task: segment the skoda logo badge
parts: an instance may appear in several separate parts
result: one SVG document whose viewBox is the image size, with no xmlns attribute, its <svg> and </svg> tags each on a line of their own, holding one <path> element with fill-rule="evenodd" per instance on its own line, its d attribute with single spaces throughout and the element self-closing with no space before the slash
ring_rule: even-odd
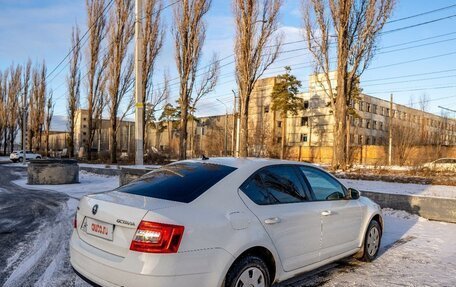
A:
<svg viewBox="0 0 456 287">
<path fill-rule="evenodd" d="M 92 214 L 95 215 L 97 213 L 98 209 L 98 204 L 95 204 L 92 209 Z"/>
</svg>

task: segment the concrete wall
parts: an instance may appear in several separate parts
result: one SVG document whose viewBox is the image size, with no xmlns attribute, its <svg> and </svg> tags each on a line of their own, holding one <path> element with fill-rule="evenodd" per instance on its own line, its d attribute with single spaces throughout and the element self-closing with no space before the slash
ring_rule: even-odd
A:
<svg viewBox="0 0 456 287">
<path fill-rule="evenodd" d="M 304 161 L 322 163 L 331 163 L 333 150 L 331 146 L 293 146 L 288 148 L 288 159 L 300 161 Z M 406 164 L 420 164 L 438 159 L 444 157 L 456 157 L 456 146 L 417 146 L 411 148 Z M 353 163 L 358 164 L 381 165 L 386 165 L 388 159 L 387 146 L 379 145 L 366 145 L 362 146 L 355 146 L 351 147 Z M 394 153 L 394 146 L 393 148 L 393 163 L 394 165 L 398 157 Z"/>
<path fill-rule="evenodd" d="M 27 169 L 28 175 L 28 184 L 39 185 L 53 185 L 64 184 L 79 183 L 79 167 L 76 160 L 31 160 L 29 165 Z"/>
<path fill-rule="evenodd" d="M 390 208 L 409 212 L 431 220 L 442 221 L 456 223 L 456 199 L 416 196 L 396 194 L 391 194 L 362 191 L 362 195 L 371 199 L 377 203 L 383 208 Z"/>
</svg>

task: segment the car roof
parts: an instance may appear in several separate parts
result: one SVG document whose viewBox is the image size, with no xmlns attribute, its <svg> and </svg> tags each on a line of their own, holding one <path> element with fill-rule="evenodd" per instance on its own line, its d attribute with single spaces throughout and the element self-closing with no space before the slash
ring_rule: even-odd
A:
<svg viewBox="0 0 456 287">
<path fill-rule="evenodd" d="M 193 162 L 208 163 L 228 166 L 233 167 L 239 169 L 241 169 L 248 168 L 246 169 L 255 168 L 257 169 L 265 166 L 283 164 L 295 164 L 311 166 L 316 166 L 316 165 L 304 162 L 293 161 L 287 160 L 271 159 L 267 158 L 257 158 L 249 157 L 245 158 L 223 157 L 214 157 L 216 158 L 202 159 L 197 159 L 185 160 L 188 162 Z"/>
</svg>

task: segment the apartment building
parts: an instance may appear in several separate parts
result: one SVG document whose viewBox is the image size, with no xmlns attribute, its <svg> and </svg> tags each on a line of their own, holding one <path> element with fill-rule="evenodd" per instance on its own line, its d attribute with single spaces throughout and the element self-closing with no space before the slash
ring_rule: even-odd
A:
<svg viewBox="0 0 456 287">
<path fill-rule="evenodd" d="M 410 138 L 416 138 L 416 145 L 456 145 L 456 120 L 440 116 L 371 96 L 361 93 L 358 98 L 352 101 L 349 107 L 352 109 L 349 126 L 350 140 L 351 145 L 387 145 L 391 125 L 393 132 L 398 129 L 399 135 L 404 137 L 404 133 L 411 133 Z M 335 119 L 329 97 L 326 92 L 328 85 L 321 75 L 311 75 L 308 82 L 308 91 L 301 94 L 303 101 L 303 108 L 296 116 L 288 115 L 286 122 L 286 142 L 288 146 L 332 146 L 334 137 L 333 130 Z M 281 139 L 281 132 L 282 120 L 277 112 L 273 112 L 271 108 L 271 95 L 276 78 L 266 78 L 258 81 L 253 94 L 249 109 L 250 116 L 251 116 L 249 129 L 252 140 L 250 144 L 250 153 L 255 154 L 266 149 L 264 138 L 271 137 L 270 142 L 280 143 Z M 336 74 L 331 72 L 330 76 L 332 88 L 336 86 Z"/>
</svg>

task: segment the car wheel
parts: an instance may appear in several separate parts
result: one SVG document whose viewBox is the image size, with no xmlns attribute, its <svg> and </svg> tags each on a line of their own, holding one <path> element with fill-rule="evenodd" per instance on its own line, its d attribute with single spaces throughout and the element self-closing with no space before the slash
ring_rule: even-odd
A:
<svg viewBox="0 0 456 287">
<path fill-rule="evenodd" d="M 19 162 L 23 163 L 21 162 L 23 162 L 23 158 L 21 157 L 19 157 Z"/>
<path fill-rule="evenodd" d="M 365 236 L 363 250 L 363 255 L 361 258 L 362 261 L 370 262 L 374 260 L 378 254 L 380 248 L 382 233 L 381 227 L 379 223 L 375 220 L 372 220 L 370 223 Z"/>
<path fill-rule="evenodd" d="M 224 287 L 243 287 L 241 286 L 250 287 L 270 287 L 271 285 L 270 275 L 267 267 L 264 261 L 260 258 L 252 255 L 248 255 L 243 257 L 233 264 L 227 274 L 225 280 Z"/>
</svg>

